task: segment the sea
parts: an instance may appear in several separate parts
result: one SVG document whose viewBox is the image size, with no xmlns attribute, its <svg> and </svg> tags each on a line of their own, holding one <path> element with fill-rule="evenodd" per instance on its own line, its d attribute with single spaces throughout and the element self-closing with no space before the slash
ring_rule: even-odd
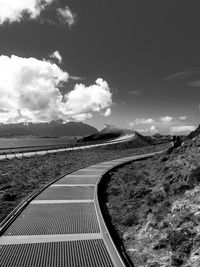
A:
<svg viewBox="0 0 200 267">
<path fill-rule="evenodd" d="M 5 148 L 27 147 L 32 146 L 39 146 L 52 145 L 69 144 L 74 142 L 76 138 L 72 137 L 61 137 L 55 138 L 49 137 L 22 137 L 18 138 L 14 137 L 12 138 L 0 138 L 0 149 Z"/>
</svg>

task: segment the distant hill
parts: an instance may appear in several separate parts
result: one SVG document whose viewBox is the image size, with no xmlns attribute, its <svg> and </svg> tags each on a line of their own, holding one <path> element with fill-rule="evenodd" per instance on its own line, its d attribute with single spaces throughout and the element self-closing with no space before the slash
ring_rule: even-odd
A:
<svg viewBox="0 0 200 267">
<path fill-rule="evenodd" d="M 78 142 L 84 142 L 97 141 L 101 141 L 108 140 L 116 138 L 120 136 L 120 134 L 114 133 L 96 133 L 98 134 L 94 134 L 87 136 L 86 136 L 78 140 Z"/>
<path fill-rule="evenodd" d="M 113 139 L 117 138 L 122 135 L 129 134 L 133 133 L 134 132 L 128 129 L 122 128 L 116 126 L 108 125 L 102 130 L 98 133 L 83 137 L 79 141 L 83 142 L 94 141 L 101 141 L 106 140 Z"/>
<path fill-rule="evenodd" d="M 125 134 L 129 134 L 133 133 L 133 131 L 129 129 L 124 128 L 115 126 L 113 125 L 106 125 L 106 127 L 102 130 L 99 132 L 102 134 L 109 134 L 107 133 L 112 134 L 110 133 L 115 134 L 121 135 Z"/>
<path fill-rule="evenodd" d="M 61 120 L 57 120 L 59 121 L 52 121 L 48 123 L 27 123 L 5 124 L 0 124 L 0 136 L 20 136 L 24 135 L 41 136 L 51 137 L 72 136 L 83 136 L 98 133 L 97 129 L 87 124 L 80 122 L 71 122 L 65 123 Z"/>
<path fill-rule="evenodd" d="M 79 141 L 99 141 L 117 138 L 121 136 L 132 134 L 134 134 L 133 138 L 130 140 L 126 142 L 118 144 L 113 144 L 117 150 L 117 148 L 122 149 L 133 148 L 147 146 L 152 145 L 152 141 L 151 139 L 140 134 L 132 130 L 115 126 L 111 125 L 108 125 L 101 131 L 97 134 L 95 134 L 81 138 Z M 107 149 L 111 149 L 114 148 L 111 146 L 109 147 L 105 148 Z"/>
</svg>

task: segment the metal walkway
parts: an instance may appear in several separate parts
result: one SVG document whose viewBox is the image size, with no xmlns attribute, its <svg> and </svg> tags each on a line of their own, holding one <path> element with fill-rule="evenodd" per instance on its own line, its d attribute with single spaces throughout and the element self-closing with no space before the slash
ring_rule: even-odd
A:
<svg viewBox="0 0 200 267">
<path fill-rule="evenodd" d="M 7 229 L 0 238 L 0 266 L 3 267 L 120 267 L 125 266 L 109 234 L 100 211 L 97 195 L 97 185 L 103 174 L 110 169 L 122 163 L 148 156 L 153 154 L 129 157 L 100 163 L 77 171 L 60 179 L 45 190 L 28 205 Z"/>
</svg>

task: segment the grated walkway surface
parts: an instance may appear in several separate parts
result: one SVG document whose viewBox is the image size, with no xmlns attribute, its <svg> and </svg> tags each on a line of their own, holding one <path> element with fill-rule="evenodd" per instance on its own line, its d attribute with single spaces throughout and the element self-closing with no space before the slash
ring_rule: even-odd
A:
<svg viewBox="0 0 200 267">
<path fill-rule="evenodd" d="M 115 166 L 128 161 L 134 160 L 142 157 L 134 156 L 93 165 L 88 168 L 82 169 L 64 177 L 49 187 L 44 191 L 26 207 L 8 228 L 0 238 L 0 267 L 63 267 L 123 267 L 125 266 L 109 234 L 100 211 L 97 195 L 97 185 L 104 172 Z"/>
</svg>

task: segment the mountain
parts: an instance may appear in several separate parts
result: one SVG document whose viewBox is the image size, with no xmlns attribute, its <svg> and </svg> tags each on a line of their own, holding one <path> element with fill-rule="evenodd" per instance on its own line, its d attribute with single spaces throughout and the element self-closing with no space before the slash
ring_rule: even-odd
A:
<svg viewBox="0 0 200 267">
<path fill-rule="evenodd" d="M 59 121 L 53 121 L 46 123 L 27 123 L 5 124 L 0 124 L 0 136 L 20 136 L 25 135 L 42 136 L 51 137 L 72 136 L 84 136 L 86 135 L 98 133 L 97 129 L 87 124 L 80 122 L 71 122 L 65 123 L 61 120 L 57 120 Z"/>
</svg>

